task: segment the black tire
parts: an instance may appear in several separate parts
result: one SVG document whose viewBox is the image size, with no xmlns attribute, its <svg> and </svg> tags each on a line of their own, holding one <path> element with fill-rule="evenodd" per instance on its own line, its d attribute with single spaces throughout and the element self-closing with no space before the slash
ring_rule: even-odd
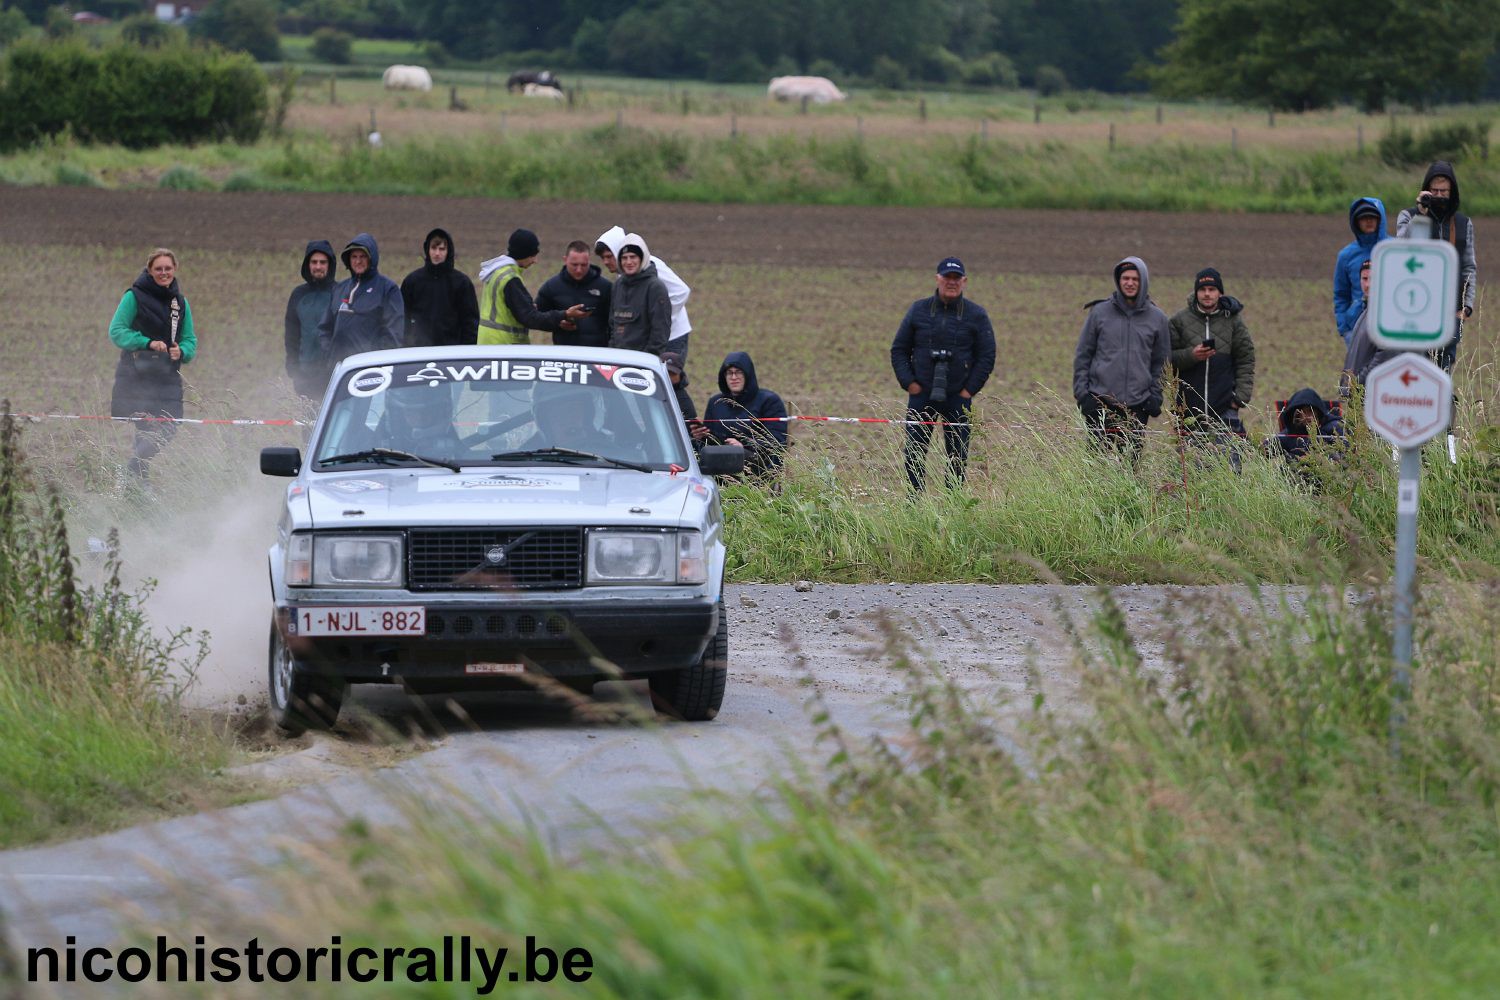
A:
<svg viewBox="0 0 1500 1000">
<path fill-rule="evenodd" d="M 336 723 L 347 686 L 343 679 L 316 674 L 307 664 L 295 659 L 283 640 L 280 630 L 273 620 L 270 631 L 268 662 L 268 686 L 271 717 L 276 726 L 289 736 L 297 736 L 308 730 L 328 730 Z"/>
<path fill-rule="evenodd" d="M 707 721 L 715 718 L 721 706 L 727 682 L 729 652 L 727 615 L 721 598 L 718 607 L 718 627 L 698 663 L 680 670 L 651 674 L 650 684 L 657 707 L 665 707 L 669 714 L 686 721 Z"/>
</svg>

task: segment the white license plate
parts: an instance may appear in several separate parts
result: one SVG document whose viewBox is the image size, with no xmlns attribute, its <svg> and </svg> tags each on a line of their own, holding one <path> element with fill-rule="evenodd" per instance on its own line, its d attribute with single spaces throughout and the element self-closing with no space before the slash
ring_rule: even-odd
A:
<svg viewBox="0 0 1500 1000">
<path fill-rule="evenodd" d="M 523 663 L 509 663 L 482 662 L 467 664 L 465 670 L 467 674 L 519 674 L 525 672 L 525 667 Z"/>
<path fill-rule="evenodd" d="M 296 634 L 302 636 L 324 637 L 331 636 L 363 636 L 426 635 L 424 607 L 342 607 L 300 608 L 296 610 Z"/>
</svg>

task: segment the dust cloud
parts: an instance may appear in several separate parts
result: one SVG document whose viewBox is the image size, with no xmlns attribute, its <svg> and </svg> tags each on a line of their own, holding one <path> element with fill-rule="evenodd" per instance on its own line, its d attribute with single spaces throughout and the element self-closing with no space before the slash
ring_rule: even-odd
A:
<svg viewBox="0 0 1500 1000">
<path fill-rule="evenodd" d="M 266 552 L 273 541 L 286 481 L 266 479 L 253 472 L 236 481 L 217 479 L 213 496 L 204 496 L 200 502 L 119 526 L 124 580 L 131 589 L 148 579 L 156 580 L 156 588 L 146 601 L 146 613 L 158 637 L 190 626 L 195 650 L 198 633 L 209 633 L 208 653 L 184 697 L 189 705 L 214 708 L 234 706 L 242 696 L 251 704 L 265 697 L 268 632 L 271 608 Z"/>
</svg>

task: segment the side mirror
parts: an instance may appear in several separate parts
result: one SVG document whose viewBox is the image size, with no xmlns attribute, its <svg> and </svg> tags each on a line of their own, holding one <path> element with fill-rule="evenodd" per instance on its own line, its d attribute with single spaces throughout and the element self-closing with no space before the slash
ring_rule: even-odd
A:
<svg viewBox="0 0 1500 1000">
<path fill-rule="evenodd" d="M 705 447 L 698 453 L 698 463 L 700 471 L 708 475 L 734 475 L 743 472 L 745 464 L 745 449 L 738 445 L 710 445 Z"/>
<path fill-rule="evenodd" d="M 295 477 L 300 471 L 302 461 L 299 449 L 295 447 L 278 446 L 262 448 L 260 455 L 260 473 L 270 476 Z"/>
</svg>

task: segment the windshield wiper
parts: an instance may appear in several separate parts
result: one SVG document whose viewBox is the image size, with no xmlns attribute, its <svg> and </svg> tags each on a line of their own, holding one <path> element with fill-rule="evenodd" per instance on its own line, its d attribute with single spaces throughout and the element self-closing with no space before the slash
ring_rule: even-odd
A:
<svg viewBox="0 0 1500 1000">
<path fill-rule="evenodd" d="M 403 451 L 383 448 L 372 448 L 343 454 L 319 460 L 316 464 L 321 466 L 361 462 L 414 462 L 433 467 L 444 468 L 456 473 L 462 471 L 459 464 L 445 460 L 420 456 Z"/>
<path fill-rule="evenodd" d="M 630 469 L 652 474 L 655 470 L 644 464 L 572 449 L 548 447 L 535 449 L 503 452 L 491 456 L 492 461 L 522 460 L 529 459 L 550 459 L 562 461 L 581 460 L 602 462 L 617 467 Z"/>
</svg>

